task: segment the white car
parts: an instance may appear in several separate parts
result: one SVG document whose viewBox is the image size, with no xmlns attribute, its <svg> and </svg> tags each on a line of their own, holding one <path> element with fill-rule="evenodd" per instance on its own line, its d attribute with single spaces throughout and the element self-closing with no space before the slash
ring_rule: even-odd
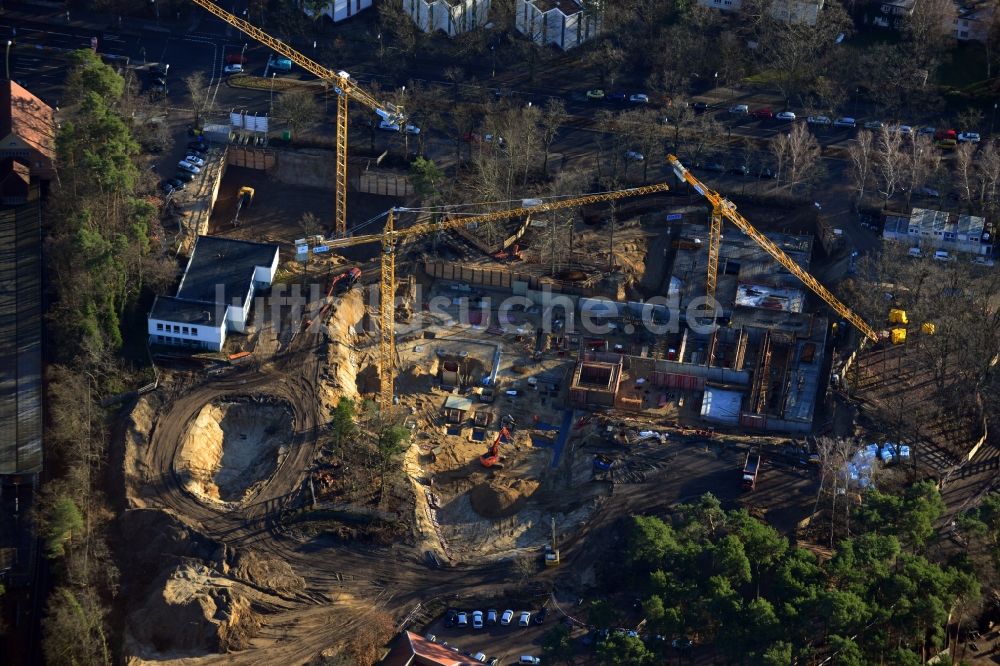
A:
<svg viewBox="0 0 1000 666">
<path fill-rule="evenodd" d="M 192 154 L 188 154 L 183 160 L 198 167 L 204 167 L 205 163 L 204 159 Z"/>
<path fill-rule="evenodd" d="M 885 126 L 882 121 L 875 120 L 871 120 L 864 123 L 864 128 L 871 130 L 878 130 Z"/>
<path fill-rule="evenodd" d="M 457 618 L 457 626 L 462 627 L 468 626 L 468 615 L 464 612 L 459 612 Z"/>
<path fill-rule="evenodd" d="M 776 114 L 775 118 L 779 120 L 792 121 L 796 119 L 795 113 L 790 111 L 783 111 Z"/>
<path fill-rule="evenodd" d="M 817 125 L 831 125 L 832 123 L 831 118 L 824 116 L 810 116 L 806 119 L 808 124 Z"/>
<path fill-rule="evenodd" d="M 649 101 L 648 95 L 643 93 L 638 93 L 630 95 L 629 100 L 632 103 L 648 103 Z"/>
<path fill-rule="evenodd" d="M 492 143 L 494 140 L 494 134 L 488 133 L 483 136 L 483 140 L 487 143 Z M 502 146 L 505 145 L 505 140 L 501 135 L 496 137 L 498 145 Z"/>
<path fill-rule="evenodd" d="M 892 132 L 901 134 L 905 136 L 909 136 L 913 134 L 914 131 L 912 127 L 907 125 L 894 125 L 889 128 Z"/>
<path fill-rule="evenodd" d="M 508 609 L 504 611 L 501 617 L 500 623 L 502 626 L 506 626 L 510 624 L 512 620 L 514 614 L 513 610 Z"/>
<path fill-rule="evenodd" d="M 528 627 L 530 624 L 530 612 L 525 611 L 521 613 L 519 620 L 519 627 Z"/>
<path fill-rule="evenodd" d="M 928 135 L 932 136 L 936 134 L 936 128 L 934 127 L 927 126 L 920 128 L 917 132 L 917 134 L 922 135 Z"/>
<path fill-rule="evenodd" d="M 379 122 L 379 129 L 381 130 L 399 132 L 401 126 L 384 119 Z M 420 128 L 408 123 L 405 128 L 407 134 L 416 135 L 420 134 Z"/>
<path fill-rule="evenodd" d="M 224 74 L 234 74 L 243 72 L 243 64 L 229 64 L 224 67 Z"/>
<path fill-rule="evenodd" d="M 472 657 L 478 661 L 485 663 L 487 658 L 486 654 L 482 652 L 478 652 Z"/>
<path fill-rule="evenodd" d="M 629 161 L 633 161 L 640 162 L 644 160 L 644 156 L 640 153 L 636 151 L 630 150 L 625 152 L 625 159 Z"/>
<path fill-rule="evenodd" d="M 178 168 L 184 171 L 186 171 L 192 174 L 200 174 L 200 168 L 187 161 L 183 160 L 178 163 Z"/>
<path fill-rule="evenodd" d="M 482 629 L 484 625 L 483 618 L 483 612 L 478 610 L 472 612 L 472 625 L 474 629 Z"/>
<path fill-rule="evenodd" d="M 833 122 L 834 126 L 841 127 L 847 127 L 852 128 L 856 127 L 856 120 L 851 117 L 839 117 Z"/>
<path fill-rule="evenodd" d="M 962 132 L 957 135 L 958 142 L 962 142 L 979 143 L 981 139 L 980 134 L 976 132 Z"/>
<path fill-rule="evenodd" d="M 729 108 L 729 113 L 734 114 L 749 114 L 749 106 L 745 104 L 740 104 Z"/>
</svg>

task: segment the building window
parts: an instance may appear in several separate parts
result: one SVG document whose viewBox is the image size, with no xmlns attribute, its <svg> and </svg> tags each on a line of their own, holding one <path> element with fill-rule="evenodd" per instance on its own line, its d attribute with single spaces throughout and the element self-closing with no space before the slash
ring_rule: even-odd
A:
<svg viewBox="0 0 1000 666">
<path fill-rule="evenodd" d="M 163 331 L 163 324 L 161 323 L 157 323 L 156 326 L 156 330 L 159 331 Z"/>
<path fill-rule="evenodd" d="M 164 336 L 162 335 L 157 335 L 156 337 L 157 341 L 162 343 L 164 340 Z"/>
<path fill-rule="evenodd" d="M 197 337 L 198 333 L 198 329 L 195 327 L 191 327 L 190 332 L 191 335 L 195 337 Z"/>
<path fill-rule="evenodd" d="M 966 30 L 962 30 L 964 31 L 960 31 L 959 36 L 962 38 L 967 38 L 968 36 L 968 31 Z"/>
<path fill-rule="evenodd" d="M 187 326 L 183 326 L 182 329 L 182 333 L 187 334 L 189 333 L 189 329 Z"/>
<path fill-rule="evenodd" d="M 173 325 L 173 332 L 175 333 L 179 333 L 180 331 L 180 326 L 178 325 Z"/>
</svg>

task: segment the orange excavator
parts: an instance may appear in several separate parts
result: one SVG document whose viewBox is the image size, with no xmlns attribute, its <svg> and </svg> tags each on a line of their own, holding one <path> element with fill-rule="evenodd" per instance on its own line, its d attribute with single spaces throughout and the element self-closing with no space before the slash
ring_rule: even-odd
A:
<svg viewBox="0 0 1000 666">
<path fill-rule="evenodd" d="M 506 425 L 502 426 L 489 450 L 480 456 L 480 461 L 483 466 L 487 468 L 496 467 L 500 467 L 500 443 L 505 444 L 511 442 L 511 435 Z"/>
</svg>

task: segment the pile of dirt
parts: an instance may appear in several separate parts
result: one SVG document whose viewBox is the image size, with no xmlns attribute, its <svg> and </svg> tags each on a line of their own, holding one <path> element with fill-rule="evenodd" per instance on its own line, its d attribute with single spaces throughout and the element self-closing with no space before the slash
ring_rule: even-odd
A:
<svg viewBox="0 0 1000 666">
<path fill-rule="evenodd" d="M 326 321 L 326 332 L 329 342 L 327 346 L 326 371 L 321 393 L 322 400 L 328 408 L 335 406 L 341 396 L 356 398 L 359 392 L 365 392 L 358 377 L 359 365 L 361 361 L 359 353 L 355 349 L 366 342 L 363 330 L 365 311 L 362 288 L 354 288 L 336 300 Z"/>
<path fill-rule="evenodd" d="M 288 451 L 282 444 L 289 440 L 294 430 L 292 411 L 287 403 L 268 397 L 246 397 L 214 402 L 205 406 L 189 428 L 178 457 L 178 470 L 184 479 L 185 487 L 198 497 L 237 503 L 245 499 L 273 474 L 281 457 Z"/>
<path fill-rule="evenodd" d="M 522 509 L 526 501 L 535 491 L 539 485 L 537 481 L 529 479 L 507 479 L 494 477 L 473 487 L 469 492 L 469 497 L 473 510 L 483 517 L 492 519 L 501 518 L 513 515 Z"/>
<path fill-rule="evenodd" d="M 240 584 L 223 577 L 209 567 L 195 563 L 187 563 L 168 569 L 162 576 L 156 587 L 158 592 L 148 596 L 144 604 L 129 616 L 130 650 L 142 654 L 168 652 L 172 655 L 188 654 L 221 653 L 245 648 L 261 626 L 261 619 L 250 608 L 250 591 Z"/>
<path fill-rule="evenodd" d="M 137 490 L 150 482 L 151 474 L 147 464 L 142 459 L 152 431 L 156 412 L 159 406 L 159 399 L 152 393 L 140 397 L 127 420 L 124 441 L 124 478 L 126 486 L 126 495 L 130 506 L 135 507 L 144 504 L 136 497 Z"/>
<path fill-rule="evenodd" d="M 267 558 L 261 556 L 251 551 L 240 551 L 229 571 L 231 575 L 238 579 L 246 581 L 258 587 L 266 589 L 283 596 L 289 596 L 302 592 L 305 588 L 305 582 L 303 578 L 294 572 L 292 568 L 286 561 Z"/>
</svg>

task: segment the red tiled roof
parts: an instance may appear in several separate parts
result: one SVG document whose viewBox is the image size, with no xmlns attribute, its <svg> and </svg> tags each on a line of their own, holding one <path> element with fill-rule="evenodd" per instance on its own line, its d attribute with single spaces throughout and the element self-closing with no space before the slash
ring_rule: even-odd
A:
<svg viewBox="0 0 1000 666">
<path fill-rule="evenodd" d="M 38 151 L 49 160 L 53 160 L 55 156 L 55 133 L 54 114 L 52 108 L 14 81 L 7 81 L 0 85 L 0 138 L 13 133 Z"/>
<path fill-rule="evenodd" d="M 482 666 L 483 663 L 464 656 L 442 645 L 426 640 L 418 634 L 406 630 L 399 638 L 396 645 L 383 662 L 383 666 L 402 666 L 409 663 L 415 666 Z"/>
</svg>

